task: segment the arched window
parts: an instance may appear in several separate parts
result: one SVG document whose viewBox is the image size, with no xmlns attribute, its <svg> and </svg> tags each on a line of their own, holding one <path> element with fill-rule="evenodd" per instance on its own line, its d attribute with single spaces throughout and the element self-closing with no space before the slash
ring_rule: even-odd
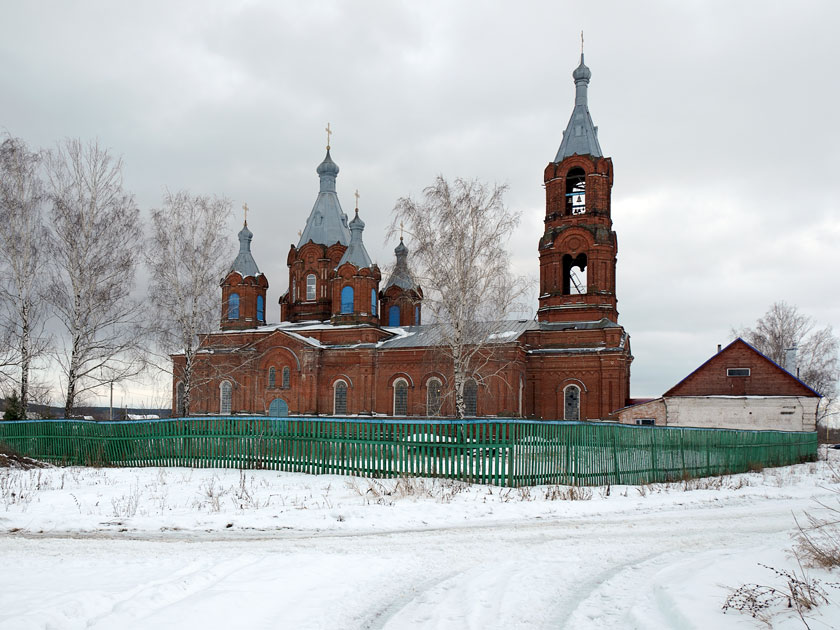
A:
<svg viewBox="0 0 840 630">
<path fill-rule="evenodd" d="M 186 416 L 185 399 L 185 387 L 182 381 L 177 383 L 176 390 L 176 416 L 182 417 Z"/>
<path fill-rule="evenodd" d="M 389 315 L 388 326 L 400 326 L 400 310 L 399 306 L 394 305 L 389 308 Z"/>
<path fill-rule="evenodd" d="M 276 384 L 276 371 L 275 367 L 270 367 L 268 375 L 268 388 L 275 388 Z"/>
<path fill-rule="evenodd" d="M 585 193 L 586 179 L 585 171 L 579 167 L 574 167 L 567 172 L 566 179 L 566 215 L 572 215 L 583 214 L 586 209 L 586 197 Z"/>
<path fill-rule="evenodd" d="M 402 416 L 407 415 L 407 405 L 408 385 L 405 379 L 399 378 L 394 383 L 394 391 L 393 412 L 395 416 Z"/>
<path fill-rule="evenodd" d="M 354 291 L 352 286 L 345 286 L 341 291 L 341 314 L 350 314 L 354 312 Z"/>
<path fill-rule="evenodd" d="M 220 415 L 231 415 L 231 408 L 232 388 L 231 383 L 227 381 L 223 381 L 220 385 Z"/>
<path fill-rule="evenodd" d="M 477 416 L 477 399 L 478 389 L 476 381 L 473 379 L 468 379 L 464 385 L 463 394 L 465 406 L 465 415 L 469 417 L 473 417 Z"/>
<path fill-rule="evenodd" d="M 282 372 L 282 388 L 290 388 L 290 370 L 288 366 L 284 366 Z"/>
<path fill-rule="evenodd" d="M 306 301 L 314 301 L 316 298 L 316 274 L 309 274 L 306 278 Z"/>
<path fill-rule="evenodd" d="M 290 302 L 294 303 L 298 298 L 296 287 L 296 279 L 292 277 L 291 296 Z"/>
<path fill-rule="evenodd" d="M 441 407 L 441 382 L 435 378 L 430 378 L 427 383 L 427 415 L 431 417 L 440 415 Z"/>
<path fill-rule="evenodd" d="M 585 253 L 581 253 L 574 258 L 568 254 L 563 255 L 563 285 L 562 289 L 564 295 L 587 294 L 586 270 L 587 266 L 587 257 Z M 578 268 L 581 272 L 579 274 L 574 271 L 574 268 Z"/>
<path fill-rule="evenodd" d="M 377 311 L 377 297 L 376 290 L 372 288 L 371 295 L 371 314 L 376 317 Z"/>
<path fill-rule="evenodd" d="M 575 385 L 568 385 L 564 390 L 564 420 L 571 421 L 576 421 L 580 420 L 580 388 Z"/>
<path fill-rule="evenodd" d="M 228 319 L 239 319 L 239 307 L 240 301 L 238 293 L 231 293 L 229 297 L 228 310 Z"/>
<path fill-rule="evenodd" d="M 347 413 L 347 384 L 342 380 L 338 380 L 334 385 L 334 415 L 343 415 Z"/>
<path fill-rule="evenodd" d="M 258 321 L 263 322 L 265 321 L 265 317 L 264 298 L 261 294 L 257 298 L 257 308 L 256 317 Z"/>
<path fill-rule="evenodd" d="M 414 325 L 420 325 L 420 306 L 416 304 L 415 309 Z"/>
</svg>

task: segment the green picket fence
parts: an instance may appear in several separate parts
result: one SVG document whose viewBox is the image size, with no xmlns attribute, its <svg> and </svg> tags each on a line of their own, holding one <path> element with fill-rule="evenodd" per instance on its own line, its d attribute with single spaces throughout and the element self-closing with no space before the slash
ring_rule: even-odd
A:
<svg viewBox="0 0 840 630">
<path fill-rule="evenodd" d="M 542 484 L 594 485 L 647 483 L 747 471 L 754 468 L 788 465 L 816 459 L 817 435 L 812 432 L 748 431 L 633 426 L 580 422 L 540 422 L 516 420 L 420 420 L 416 421 L 340 418 L 196 417 L 150 421 L 102 422 L 72 420 L 0 421 L 0 441 L 24 455 L 58 464 L 121 466 L 172 466 L 265 469 L 308 473 L 384 477 L 435 476 L 511 487 Z"/>
</svg>

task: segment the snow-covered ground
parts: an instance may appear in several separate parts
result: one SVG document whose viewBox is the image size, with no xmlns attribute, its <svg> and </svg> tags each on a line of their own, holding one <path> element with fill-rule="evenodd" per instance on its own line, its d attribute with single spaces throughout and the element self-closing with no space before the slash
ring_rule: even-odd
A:
<svg viewBox="0 0 840 630">
<path fill-rule="evenodd" d="M 740 475 L 670 484 L 583 489 L 549 486 L 526 489 L 504 489 L 437 480 L 384 480 L 238 470 L 54 468 L 27 470 L 0 468 L 0 629 L 54 628 L 327 628 L 331 629 L 498 628 L 766 628 L 748 615 L 720 611 L 728 592 L 746 582 L 785 586 L 764 564 L 781 569 L 794 569 L 796 561 L 790 554 L 795 515 L 823 510 L 814 500 L 836 506 L 840 482 L 840 459 Z M 810 628 L 840 627 L 840 591 L 826 587 L 833 600 L 809 616 Z M 794 613 L 777 608 L 773 628 L 804 628 Z M 840 581 L 840 575 L 812 569 L 810 573 L 826 582 Z"/>
</svg>

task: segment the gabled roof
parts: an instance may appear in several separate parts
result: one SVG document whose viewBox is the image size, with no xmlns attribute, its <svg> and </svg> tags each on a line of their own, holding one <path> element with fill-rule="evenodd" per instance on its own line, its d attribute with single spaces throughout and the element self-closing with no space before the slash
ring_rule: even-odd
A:
<svg viewBox="0 0 840 630">
<path fill-rule="evenodd" d="M 684 378 L 663 394 L 663 397 L 680 395 L 680 389 L 696 375 L 701 372 L 709 368 L 711 364 L 722 362 L 738 347 L 746 348 L 759 360 L 766 363 L 771 369 L 779 374 L 784 378 L 810 392 L 813 396 L 822 397 L 819 393 L 795 376 L 786 370 L 743 339 L 739 337 L 724 348 L 715 354 Z M 780 393 L 777 395 L 792 395 Z"/>
</svg>

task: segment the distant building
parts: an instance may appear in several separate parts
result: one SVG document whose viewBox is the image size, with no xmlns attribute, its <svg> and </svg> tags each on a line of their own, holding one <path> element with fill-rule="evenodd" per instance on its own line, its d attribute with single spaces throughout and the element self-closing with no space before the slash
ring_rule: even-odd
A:
<svg viewBox="0 0 840 630">
<path fill-rule="evenodd" d="M 359 208 L 351 222 L 343 211 L 335 188 L 339 169 L 328 150 L 317 170 L 320 183 L 317 198 L 298 241 L 288 252 L 289 284 L 280 301 L 281 324 L 267 324 L 265 297 L 269 282 L 259 270 L 249 248 L 253 235 L 246 222 L 239 234 L 240 251 L 222 282 L 220 330 L 203 336 L 197 371 L 199 387 L 192 392 L 190 410 L 183 409 L 183 355 L 174 355 L 173 414 L 261 414 L 280 416 L 299 414 L 417 416 L 454 415 L 454 404 L 446 395 L 453 378 L 452 369 L 435 353 L 440 328 L 422 321 L 423 291 L 410 274 L 409 247 L 401 240 L 395 249 L 396 265 L 383 287 L 381 272 L 366 251 Z M 611 220 L 612 159 L 604 157 L 588 107 L 587 90 L 591 74 L 582 59 L 573 74 L 576 93 L 572 114 L 555 157 L 544 170 L 546 209 L 543 234 L 537 235 L 540 264 L 540 291 L 537 321 L 508 321 L 493 341 L 497 357 L 466 385 L 467 415 L 570 420 L 604 419 L 628 402 L 631 356 L 629 335 L 618 322 L 616 287 L 617 238 Z"/>
<path fill-rule="evenodd" d="M 790 431 L 814 431 L 820 395 L 811 388 L 742 339 L 738 338 L 713 356 L 685 378 L 658 398 L 632 405 L 618 411 L 619 421 L 625 424 L 743 429 L 770 429 Z"/>
</svg>

